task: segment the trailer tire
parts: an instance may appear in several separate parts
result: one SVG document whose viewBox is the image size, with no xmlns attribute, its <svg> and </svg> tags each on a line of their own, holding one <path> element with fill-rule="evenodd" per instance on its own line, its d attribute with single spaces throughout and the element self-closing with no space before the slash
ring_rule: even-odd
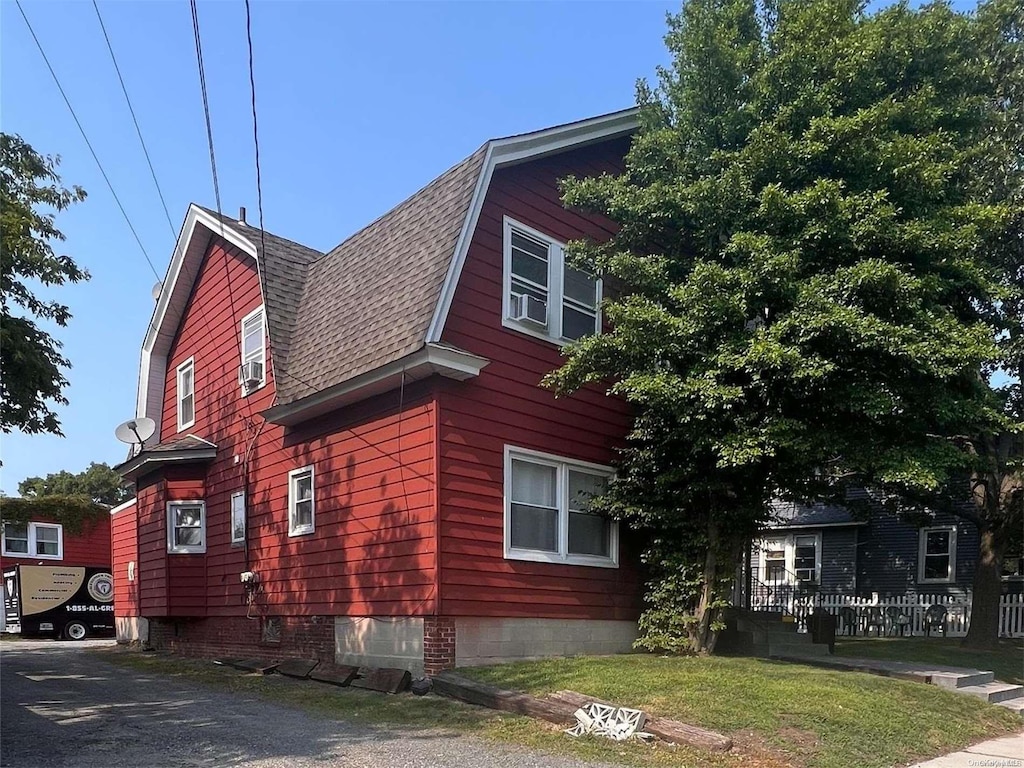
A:
<svg viewBox="0 0 1024 768">
<path fill-rule="evenodd" d="M 72 621 L 65 625 L 63 633 L 66 639 L 77 641 L 83 640 L 87 637 L 88 633 L 86 625 L 79 621 Z"/>
</svg>

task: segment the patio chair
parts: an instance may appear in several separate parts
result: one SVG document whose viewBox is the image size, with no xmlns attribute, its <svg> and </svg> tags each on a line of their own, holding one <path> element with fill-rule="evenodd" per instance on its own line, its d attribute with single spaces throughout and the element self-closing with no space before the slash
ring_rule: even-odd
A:
<svg viewBox="0 0 1024 768">
<path fill-rule="evenodd" d="M 898 632 L 899 636 L 903 638 L 905 629 L 910 630 L 912 621 L 911 616 L 905 612 L 898 606 L 888 606 L 885 611 L 886 618 L 888 625 L 888 630 L 887 635 L 891 637 Z"/>
<path fill-rule="evenodd" d="M 881 607 L 873 606 L 867 608 L 865 612 L 865 636 L 870 636 L 871 629 L 875 627 L 878 637 L 880 638 L 885 630 L 885 616 Z"/>
<path fill-rule="evenodd" d="M 927 608 L 924 614 L 924 629 L 926 637 L 930 636 L 931 630 L 934 628 L 940 628 L 944 638 L 946 633 L 947 608 L 940 604 L 933 604 Z"/>
<path fill-rule="evenodd" d="M 856 636 L 857 624 L 857 611 L 852 607 L 842 607 L 839 611 L 839 618 L 842 624 L 842 629 L 843 633 L 852 636 Z"/>
</svg>

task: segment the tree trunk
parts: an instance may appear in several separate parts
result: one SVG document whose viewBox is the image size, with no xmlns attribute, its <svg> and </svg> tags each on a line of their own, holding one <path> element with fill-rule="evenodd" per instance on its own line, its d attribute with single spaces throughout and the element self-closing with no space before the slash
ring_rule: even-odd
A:
<svg viewBox="0 0 1024 768">
<path fill-rule="evenodd" d="M 961 643 L 963 647 L 978 649 L 994 649 L 998 644 L 999 605 L 1002 587 L 1001 576 L 1003 557 L 1005 546 L 1005 536 L 1000 536 L 991 528 L 986 528 L 980 531 L 979 552 L 974 575 L 971 614 L 968 633 Z"/>
<path fill-rule="evenodd" d="M 709 520 L 707 530 L 708 535 L 707 550 L 703 572 L 703 585 L 697 611 L 699 619 L 696 635 L 692 638 L 691 647 L 694 652 L 710 652 L 713 647 L 713 635 L 711 627 L 713 616 L 713 607 L 718 578 L 718 556 L 719 540 L 717 522 Z"/>
</svg>

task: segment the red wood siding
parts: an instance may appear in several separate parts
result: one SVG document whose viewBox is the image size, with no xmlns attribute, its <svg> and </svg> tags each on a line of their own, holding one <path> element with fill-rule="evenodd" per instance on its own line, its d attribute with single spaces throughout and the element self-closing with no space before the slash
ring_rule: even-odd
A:
<svg viewBox="0 0 1024 768">
<path fill-rule="evenodd" d="M 139 484 L 140 597 L 142 616 L 244 616 L 248 610 L 238 574 L 248 569 L 259 573 L 262 588 L 252 615 L 427 615 L 435 609 L 435 398 L 428 384 L 406 386 L 405 392 L 382 395 L 290 431 L 263 421 L 260 413 L 274 402 L 272 351 L 268 349 L 268 384 L 244 399 L 237 383 L 240 320 L 262 302 L 254 264 L 246 256 L 214 246 L 206 257 L 168 359 L 161 439 L 176 435 L 176 367 L 187 358 L 195 357 L 196 424 L 185 431 L 216 443 L 218 457 L 208 465 L 154 473 Z M 167 554 L 166 501 L 173 499 L 206 499 L 206 555 Z M 309 465 L 314 465 L 315 532 L 302 536 L 288 536 L 288 472 Z M 248 486 L 248 546 L 230 543 L 230 496 Z"/>
<path fill-rule="evenodd" d="M 112 570 L 114 581 L 114 592 L 115 616 L 120 617 L 139 616 L 138 543 L 138 506 L 134 503 L 117 512 L 111 519 Z M 129 565 L 135 563 L 135 579 L 128 579 Z"/>
<path fill-rule="evenodd" d="M 612 221 L 563 209 L 557 189 L 558 178 L 618 171 L 629 142 L 623 138 L 494 172 L 443 334 L 444 341 L 492 360 L 477 379 L 443 385 L 439 398 L 441 557 L 441 614 L 448 616 L 508 616 L 634 620 L 638 614 L 640 590 L 636 556 L 626 535 L 620 545 L 620 568 L 611 569 L 508 560 L 503 557 L 503 453 L 505 445 L 538 450 L 569 458 L 608 464 L 631 423 L 625 403 L 605 396 L 599 388 L 588 388 L 571 397 L 558 399 L 539 385 L 542 377 L 561 363 L 558 346 L 502 327 L 502 222 L 505 214 L 562 242 L 587 237 L 604 241 L 615 231 Z"/>
<path fill-rule="evenodd" d="M 44 559 L 30 557 L 13 557 L 7 556 L 0 558 L 0 568 L 4 569 L 21 564 L 51 563 L 71 566 L 110 567 L 111 559 L 110 518 L 106 515 L 98 520 L 84 525 L 82 530 L 76 534 L 69 533 L 67 526 L 63 527 L 63 555 L 62 560 Z M 41 516 L 33 521 L 52 523 L 56 521 Z"/>
</svg>

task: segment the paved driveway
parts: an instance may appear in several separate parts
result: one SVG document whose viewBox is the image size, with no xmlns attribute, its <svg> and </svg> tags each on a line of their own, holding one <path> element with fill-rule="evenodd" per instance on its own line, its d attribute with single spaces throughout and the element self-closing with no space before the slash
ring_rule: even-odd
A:
<svg viewBox="0 0 1024 768">
<path fill-rule="evenodd" d="M 111 641 L 62 642 L 17 640 L 0 642 L 0 724 L 0 765 L 11 768 L 153 768 L 171 767 L 320 768 L 439 768 L 585 768 L 586 763 L 486 743 L 472 738 L 420 731 L 408 732 L 328 720 L 267 702 L 236 696 L 104 663 L 85 650 Z"/>
</svg>

